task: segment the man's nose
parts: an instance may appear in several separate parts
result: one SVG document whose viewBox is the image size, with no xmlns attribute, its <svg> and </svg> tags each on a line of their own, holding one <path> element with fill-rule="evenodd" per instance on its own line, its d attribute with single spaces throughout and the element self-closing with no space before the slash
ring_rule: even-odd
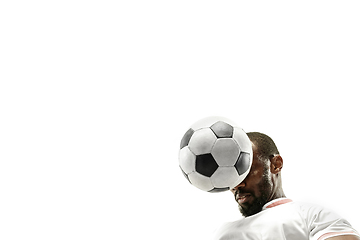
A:
<svg viewBox="0 0 360 240">
<path fill-rule="evenodd" d="M 245 181 L 243 181 L 231 190 L 234 192 L 235 192 L 239 190 L 241 188 L 245 187 Z"/>
</svg>

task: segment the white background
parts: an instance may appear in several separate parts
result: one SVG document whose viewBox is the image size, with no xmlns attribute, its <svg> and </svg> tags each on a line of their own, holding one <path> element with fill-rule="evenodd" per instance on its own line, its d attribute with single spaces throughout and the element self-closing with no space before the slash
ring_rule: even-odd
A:
<svg viewBox="0 0 360 240">
<path fill-rule="evenodd" d="M 259 131 L 270 135 L 275 141 L 284 160 L 283 177 L 284 191 L 290 199 L 317 203 L 333 209 L 348 219 L 356 229 L 360 230 L 360 219 L 358 215 L 359 163 L 359 128 L 360 5 L 358 1 L 163 1 L 1 1 L 0 6 L 0 123 L 0 239 L 207 239 L 221 223 L 241 218 L 231 192 L 215 194 L 203 192 L 188 184 L 178 167 L 178 150 L 181 138 L 190 125 L 201 118 L 213 115 L 220 115 L 238 122 L 245 131 Z"/>
</svg>

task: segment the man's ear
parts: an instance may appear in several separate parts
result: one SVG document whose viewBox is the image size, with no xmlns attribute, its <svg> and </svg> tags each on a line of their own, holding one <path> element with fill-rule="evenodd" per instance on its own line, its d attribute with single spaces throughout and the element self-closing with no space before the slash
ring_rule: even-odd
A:
<svg viewBox="0 0 360 240">
<path fill-rule="evenodd" d="M 272 158 L 270 160 L 270 169 L 271 173 L 276 174 L 278 174 L 281 170 L 283 166 L 283 160 L 281 156 L 279 155 L 274 155 L 276 156 L 272 156 Z"/>
</svg>

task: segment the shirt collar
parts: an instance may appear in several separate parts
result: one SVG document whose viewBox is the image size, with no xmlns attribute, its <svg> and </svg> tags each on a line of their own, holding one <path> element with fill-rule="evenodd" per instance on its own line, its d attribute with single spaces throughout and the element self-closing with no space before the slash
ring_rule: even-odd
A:
<svg viewBox="0 0 360 240">
<path fill-rule="evenodd" d="M 278 206 L 286 203 L 292 202 L 292 200 L 287 198 L 279 198 L 275 199 L 267 203 L 263 206 L 263 210 Z"/>
</svg>

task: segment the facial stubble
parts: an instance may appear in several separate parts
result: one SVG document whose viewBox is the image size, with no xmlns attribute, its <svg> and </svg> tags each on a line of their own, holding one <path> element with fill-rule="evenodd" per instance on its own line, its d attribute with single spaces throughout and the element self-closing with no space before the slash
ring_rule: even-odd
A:
<svg viewBox="0 0 360 240">
<path fill-rule="evenodd" d="M 272 185 L 269 171 L 265 171 L 267 170 L 265 168 L 264 174 L 262 180 L 259 184 L 259 189 L 261 193 L 260 197 L 255 197 L 255 193 L 251 193 L 252 197 L 254 198 L 254 202 L 250 205 L 246 207 L 246 204 L 244 209 L 241 205 L 238 205 L 239 210 L 244 217 L 246 217 L 251 216 L 260 212 L 261 212 L 263 207 L 267 202 L 271 193 L 271 187 Z"/>
</svg>

